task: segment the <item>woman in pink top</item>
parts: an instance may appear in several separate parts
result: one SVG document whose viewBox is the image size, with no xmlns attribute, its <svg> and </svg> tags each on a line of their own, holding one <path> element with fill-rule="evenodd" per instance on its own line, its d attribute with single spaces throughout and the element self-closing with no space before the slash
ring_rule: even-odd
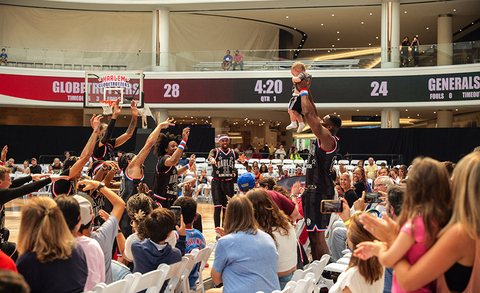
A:
<svg viewBox="0 0 480 293">
<path fill-rule="evenodd" d="M 415 264 L 427 251 L 431 247 L 435 241 L 440 228 L 444 227 L 450 218 L 452 202 L 449 183 L 449 178 L 446 170 L 443 164 L 430 158 L 425 158 L 421 159 L 415 159 L 405 194 L 404 204 L 399 219 L 400 232 L 394 241 L 389 244 L 377 241 L 360 243 L 353 254 L 363 259 L 367 259 L 373 256 L 377 256 L 381 264 L 387 267 L 392 267 L 404 257 L 411 264 Z M 403 289 L 397 281 L 395 271 L 393 276 L 392 293 L 408 291 Z M 433 292 L 432 284 L 428 283 L 414 292 Z"/>
</svg>

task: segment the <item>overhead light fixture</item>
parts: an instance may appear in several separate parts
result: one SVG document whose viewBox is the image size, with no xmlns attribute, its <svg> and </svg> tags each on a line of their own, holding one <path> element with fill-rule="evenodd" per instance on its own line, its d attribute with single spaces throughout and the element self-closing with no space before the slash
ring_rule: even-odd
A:
<svg viewBox="0 0 480 293">
<path fill-rule="evenodd" d="M 436 111 L 432 112 L 435 114 L 436 114 Z"/>
<path fill-rule="evenodd" d="M 378 36 L 375 38 L 378 39 Z"/>
<path fill-rule="evenodd" d="M 337 31 L 337 34 L 339 34 L 339 31 Z"/>
<path fill-rule="evenodd" d="M 405 109 L 405 111 L 408 111 L 408 109 Z"/>
<path fill-rule="evenodd" d="M 364 23 L 362 20 L 361 24 L 363 25 Z"/>
<path fill-rule="evenodd" d="M 455 110 L 458 111 L 458 109 Z"/>
<path fill-rule="evenodd" d="M 337 41 L 340 41 L 340 38 L 337 38 Z"/>
<path fill-rule="evenodd" d="M 429 27 L 426 27 L 427 30 L 429 30 Z"/>
<path fill-rule="evenodd" d="M 417 113 L 417 116 L 419 116 L 421 115 Z"/>
<path fill-rule="evenodd" d="M 404 11 L 405 15 L 407 12 L 408 11 Z"/>
<path fill-rule="evenodd" d="M 370 11 L 370 15 L 373 15 L 372 11 L 371 13 Z"/>
<path fill-rule="evenodd" d="M 325 24 L 321 23 L 321 27 L 322 26 Z"/>
<path fill-rule="evenodd" d="M 369 43 L 369 46 L 371 46 L 371 43 Z"/>
<path fill-rule="evenodd" d="M 453 11 L 456 12 L 456 9 L 454 7 Z"/>
<path fill-rule="evenodd" d="M 288 19 L 289 17 L 287 14 L 286 18 Z"/>
<path fill-rule="evenodd" d="M 334 17 L 334 14 L 332 14 L 332 17 Z"/>
<path fill-rule="evenodd" d="M 358 112 L 359 110 L 360 109 L 355 110 Z"/>
</svg>

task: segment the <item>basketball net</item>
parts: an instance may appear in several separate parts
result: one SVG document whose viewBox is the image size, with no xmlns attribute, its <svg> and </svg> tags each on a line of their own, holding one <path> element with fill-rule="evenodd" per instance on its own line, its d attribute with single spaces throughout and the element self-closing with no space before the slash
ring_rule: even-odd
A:
<svg viewBox="0 0 480 293">
<path fill-rule="evenodd" d="M 100 100 L 102 101 L 98 101 L 102 104 L 103 111 L 103 115 L 109 115 L 113 113 L 112 107 L 113 108 L 116 101 L 112 100 Z"/>
<path fill-rule="evenodd" d="M 153 116 L 150 109 L 149 108 L 145 103 L 144 106 L 142 109 L 140 109 L 139 113 L 142 117 L 142 127 L 143 129 L 147 129 L 148 128 L 147 117 L 148 116 L 154 117 Z"/>
</svg>

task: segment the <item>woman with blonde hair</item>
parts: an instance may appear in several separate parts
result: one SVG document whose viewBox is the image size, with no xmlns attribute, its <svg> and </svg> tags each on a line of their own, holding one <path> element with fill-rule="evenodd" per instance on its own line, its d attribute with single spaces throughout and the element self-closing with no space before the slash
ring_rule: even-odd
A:
<svg viewBox="0 0 480 293">
<path fill-rule="evenodd" d="M 266 233 L 259 229 L 255 219 L 253 206 L 249 199 L 242 195 L 237 195 L 230 200 L 227 208 L 225 217 L 224 228 L 216 228 L 216 231 L 223 236 L 218 240 L 215 252 L 215 257 L 211 274 L 214 284 L 224 283 L 223 292 L 228 293 L 236 292 L 240 293 L 261 291 L 266 292 L 271 292 L 280 288 L 277 275 L 278 271 L 278 255 L 274 240 Z M 222 289 L 212 289 L 208 292 L 222 292 Z"/>
<path fill-rule="evenodd" d="M 340 275 L 337 281 L 329 291 L 331 293 L 379 293 L 383 292 L 384 284 L 384 268 L 379 262 L 377 257 L 373 257 L 367 260 L 363 260 L 352 255 L 347 270 Z M 365 217 L 374 217 L 370 214 L 362 212 L 353 215 L 348 221 L 347 242 L 349 247 L 352 251 L 356 249 L 357 245 L 366 241 L 373 241 L 376 239 L 373 235 L 363 228 L 363 225 L 360 221 L 360 215 L 365 214 Z M 344 210 L 346 207 L 345 200 L 344 202 Z"/>
<path fill-rule="evenodd" d="M 66 223 L 62 213 L 55 202 L 49 197 L 40 196 L 32 199 L 22 208 L 20 228 L 18 242 L 19 257 L 17 263 L 18 272 L 22 274 L 29 285 L 32 293 L 39 292 L 83 292 L 88 273 L 86 259 L 83 250 L 77 245 L 73 236 Z"/>
<path fill-rule="evenodd" d="M 248 191 L 246 197 L 252 202 L 254 210 L 254 215 L 260 229 L 270 235 L 276 243 L 279 257 L 278 258 L 278 276 L 280 284 L 280 288 L 282 291 L 286 284 L 290 281 L 297 266 L 297 244 L 295 230 L 293 227 L 291 222 L 285 213 L 279 209 L 265 190 L 258 188 Z"/>
</svg>

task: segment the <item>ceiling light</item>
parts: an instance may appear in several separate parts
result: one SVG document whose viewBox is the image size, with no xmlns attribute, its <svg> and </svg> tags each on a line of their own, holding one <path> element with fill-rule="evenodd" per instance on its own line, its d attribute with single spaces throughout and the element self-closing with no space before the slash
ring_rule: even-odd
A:
<svg viewBox="0 0 480 293">
<path fill-rule="evenodd" d="M 436 111 L 432 112 L 435 114 L 436 114 Z"/>
<path fill-rule="evenodd" d="M 456 9 L 454 7 L 453 11 L 456 12 Z"/>
<path fill-rule="evenodd" d="M 374 14 L 370 12 L 370 15 L 372 15 Z"/>
<path fill-rule="evenodd" d="M 339 31 L 337 31 L 337 34 L 339 34 Z"/>
<path fill-rule="evenodd" d="M 378 36 L 375 38 L 378 39 Z"/>
<path fill-rule="evenodd" d="M 334 45 L 331 46 L 334 47 Z"/>
<path fill-rule="evenodd" d="M 369 46 L 371 46 L 371 43 L 369 43 Z"/>
<path fill-rule="evenodd" d="M 336 115 L 336 112 L 333 113 Z"/>
<path fill-rule="evenodd" d="M 405 111 L 408 111 L 408 109 L 405 109 Z"/>
<path fill-rule="evenodd" d="M 461 32 L 462 30 L 463 29 L 458 30 Z"/>
<path fill-rule="evenodd" d="M 404 11 L 405 15 L 407 12 L 408 11 Z"/>
<path fill-rule="evenodd" d="M 360 109 L 355 110 L 358 112 L 359 110 Z"/>
<path fill-rule="evenodd" d="M 429 30 L 429 27 L 426 27 L 427 30 Z"/>
<path fill-rule="evenodd" d="M 330 50 L 326 51 L 329 53 L 330 53 Z"/>
<path fill-rule="evenodd" d="M 322 26 L 325 24 L 321 23 L 321 27 Z"/>
<path fill-rule="evenodd" d="M 332 14 L 332 17 L 334 17 L 334 14 Z"/>
<path fill-rule="evenodd" d="M 289 17 L 290 16 L 286 16 L 287 20 Z"/>
<path fill-rule="evenodd" d="M 190 118 L 193 119 L 193 117 Z"/>
<path fill-rule="evenodd" d="M 409 119 L 410 119 L 410 116 L 406 117 Z"/>
<path fill-rule="evenodd" d="M 363 25 L 364 23 L 362 20 L 361 24 Z"/>
<path fill-rule="evenodd" d="M 211 116 L 208 116 L 208 118 L 211 118 Z"/>
<path fill-rule="evenodd" d="M 246 124 L 243 125 L 246 126 Z"/>
<path fill-rule="evenodd" d="M 455 110 L 458 111 L 458 109 Z"/>
<path fill-rule="evenodd" d="M 340 41 L 340 38 L 337 38 L 337 41 Z"/>
<path fill-rule="evenodd" d="M 417 114 L 417 116 L 420 116 L 420 114 Z"/>
</svg>

